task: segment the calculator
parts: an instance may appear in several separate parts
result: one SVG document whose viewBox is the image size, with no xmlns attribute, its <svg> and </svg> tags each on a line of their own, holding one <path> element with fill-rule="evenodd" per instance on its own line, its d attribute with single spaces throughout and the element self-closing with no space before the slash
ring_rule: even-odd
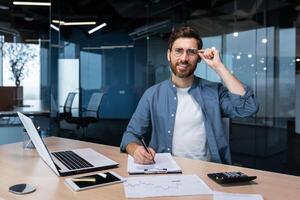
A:
<svg viewBox="0 0 300 200">
<path fill-rule="evenodd" d="M 246 182 L 251 181 L 257 178 L 256 176 L 249 176 L 241 172 L 221 172 L 219 173 L 211 173 L 207 174 L 207 176 L 216 182 L 221 184 L 232 183 Z"/>
</svg>

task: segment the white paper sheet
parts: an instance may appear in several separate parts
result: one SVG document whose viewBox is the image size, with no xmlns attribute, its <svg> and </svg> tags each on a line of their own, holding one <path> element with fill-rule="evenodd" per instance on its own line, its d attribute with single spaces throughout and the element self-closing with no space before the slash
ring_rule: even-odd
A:
<svg viewBox="0 0 300 200">
<path fill-rule="evenodd" d="M 127 180 L 124 184 L 126 198 L 140 198 L 148 197 L 171 196 L 194 195 L 208 194 L 212 194 L 212 190 L 196 175 L 153 175 L 151 176 L 145 176 L 131 177 L 127 178 Z"/>
<path fill-rule="evenodd" d="M 231 193 L 227 193 L 214 191 L 213 200 L 263 200 L 263 197 L 261 195 L 257 194 L 247 194 Z"/>
<path fill-rule="evenodd" d="M 128 173 L 130 174 L 134 174 L 153 173 L 161 173 L 165 172 L 166 173 L 171 172 L 175 173 L 176 172 L 180 173 L 181 172 L 181 168 L 180 168 L 172 157 L 170 153 L 157 153 L 155 156 L 155 164 L 145 165 L 138 164 L 134 163 L 134 159 L 129 154 L 128 157 Z"/>
</svg>

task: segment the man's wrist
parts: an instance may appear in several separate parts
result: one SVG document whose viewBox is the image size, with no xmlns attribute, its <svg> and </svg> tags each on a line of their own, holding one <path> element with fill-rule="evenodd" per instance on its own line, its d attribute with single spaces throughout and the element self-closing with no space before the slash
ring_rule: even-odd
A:
<svg viewBox="0 0 300 200">
<path fill-rule="evenodd" d="M 221 76 L 223 73 L 229 72 L 225 65 L 223 63 L 219 63 L 221 64 L 216 65 L 214 69 L 217 74 Z"/>
<path fill-rule="evenodd" d="M 133 156 L 136 149 L 137 149 L 139 145 L 137 143 L 131 142 L 133 143 L 129 143 L 126 147 L 126 151 L 129 155 Z"/>
</svg>

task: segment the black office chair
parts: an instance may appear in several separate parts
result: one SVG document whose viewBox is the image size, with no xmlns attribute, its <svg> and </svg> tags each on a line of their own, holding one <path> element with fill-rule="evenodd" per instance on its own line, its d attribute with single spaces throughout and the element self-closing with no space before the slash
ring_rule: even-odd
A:
<svg viewBox="0 0 300 200">
<path fill-rule="evenodd" d="M 63 109 L 63 113 L 60 113 L 59 115 L 59 119 L 61 120 L 66 119 L 72 116 L 72 105 L 75 97 L 77 93 L 75 92 L 69 92 L 66 99 L 64 103 Z"/>
<path fill-rule="evenodd" d="M 96 93 L 93 93 L 89 101 L 87 108 L 82 108 L 79 116 L 72 116 L 72 115 L 65 118 L 68 123 L 75 124 L 77 125 L 77 129 L 78 129 L 82 128 L 83 130 L 82 138 L 83 140 L 86 132 L 86 130 L 87 128 L 90 123 L 95 123 L 99 121 L 99 113 L 100 107 L 103 97 L 104 93 L 98 92 L 94 92 Z"/>
</svg>

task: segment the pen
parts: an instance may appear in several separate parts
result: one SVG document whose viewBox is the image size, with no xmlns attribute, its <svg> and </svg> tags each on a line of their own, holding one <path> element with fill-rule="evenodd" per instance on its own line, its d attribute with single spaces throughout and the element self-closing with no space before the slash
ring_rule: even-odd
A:
<svg viewBox="0 0 300 200">
<path fill-rule="evenodd" d="M 155 161 L 153 156 L 151 152 L 149 151 L 147 146 L 142 136 L 138 135 L 134 133 L 129 132 L 132 134 L 138 139 L 139 139 L 139 140 L 142 144 L 147 153 L 149 153 L 151 155 L 153 163 L 155 164 Z"/>
</svg>

